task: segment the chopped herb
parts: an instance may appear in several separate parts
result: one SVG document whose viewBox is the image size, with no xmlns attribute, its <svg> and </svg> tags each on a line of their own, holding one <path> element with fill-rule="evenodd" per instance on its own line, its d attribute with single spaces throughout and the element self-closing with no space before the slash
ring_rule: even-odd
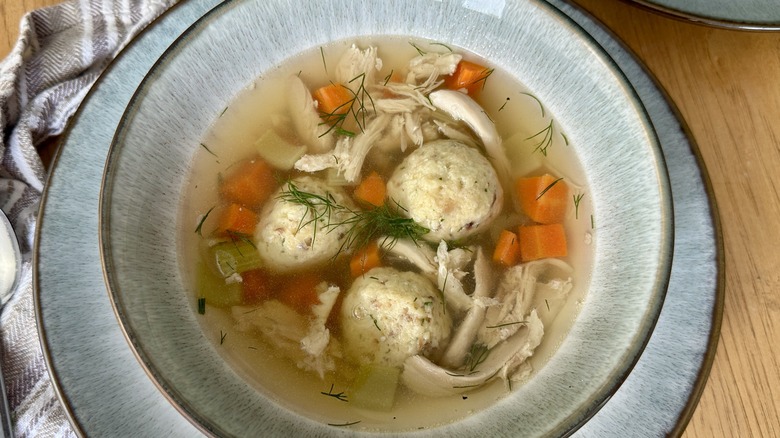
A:
<svg viewBox="0 0 780 438">
<path fill-rule="evenodd" d="M 199 297 L 197 301 L 198 311 L 198 313 L 202 315 L 205 314 L 206 309 L 205 304 L 206 306 L 206 298 L 204 297 Z"/>
<path fill-rule="evenodd" d="M 569 144 L 569 141 L 566 135 L 562 132 L 560 134 L 563 139 L 566 146 L 570 145 Z"/>
<path fill-rule="evenodd" d="M 214 210 L 215 206 L 212 206 L 202 217 L 199 222 L 195 230 L 195 233 L 202 237 L 202 227 L 204 223 L 208 217 L 210 213 Z"/>
<path fill-rule="evenodd" d="M 510 99 L 511 98 L 507 97 L 506 100 L 501 106 L 498 110 L 498 111 L 502 111 L 507 104 L 509 103 Z"/>
<path fill-rule="evenodd" d="M 221 113 L 220 113 L 219 117 L 221 117 L 225 114 L 229 107 L 225 107 Z"/>
<path fill-rule="evenodd" d="M 544 118 L 545 116 L 545 111 L 544 107 L 542 103 L 537 97 L 532 94 L 525 92 L 523 92 L 519 93 L 530 97 L 535 100 L 538 104 L 540 108 L 541 112 L 541 117 Z"/>
<path fill-rule="evenodd" d="M 229 237 L 230 237 L 231 241 L 236 247 L 240 255 L 244 256 L 242 255 L 237 245 L 238 242 L 242 242 L 247 244 L 251 246 L 255 249 L 258 249 L 252 240 L 250 235 L 244 233 L 240 233 L 228 230 L 226 232 Z"/>
<path fill-rule="evenodd" d="M 417 51 L 420 56 L 424 56 L 426 53 L 418 46 L 414 43 L 410 41 L 409 44 Z"/>
<path fill-rule="evenodd" d="M 549 304 L 548 300 L 546 299 L 545 298 L 545 302 L 548 312 L 551 310 Z"/>
<path fill-rule="evenodd" d="M 488 78 L 489 77 L 494 73 L 494 69 L 491 68 L 487 68 L 482 71 L 477 79 L 466 85 L 469 86 L 474 85 L 479 83 L 482 82 L 482 88 L 483 90 L 485 86 Z"/>
<path fill-rule="evenodd" d="M 551 182 L 547 187 L 543 189 L 535 199 L 535 200 L 539 200 L 542 196 L 556 184 L 565 178 L 561 177 Z"/>
<path fill-rule="evenodd" d="M 321 57 L 324 69 L 327 74 L 328 71 L 326 61 L 324 53 L 324 50 L 322 46 L 320 46 L 320 49 Z"/>
<path fill-rule="evenodd" d="M 514 322 L 509 322 L 496 325 L 492 326 L 487 326 L 485 327 L 491 329 L 496 328 L 500 328 L 513 325 L 522 324 L 526 324 L 529 322 L 525 321 L 518 321 Z"/>
<path fill-rule="evenodd" d="M 435 46 L 439 46 L 443 47 L 449 51 L 451 54 L 453 51 L 450 47 L 443 43 L 437 42 L 432 42 L 434 43 L 430 43 L 430 45 Z"/>
<path fill-rule="evenodd" d="M 382 331 L 378 324 L 378 322 L 376 318 L 372 315 L 371 314 L 369 315 L 373 322 L 375 326 L 380 332 Z"/>
<path fill-rule="evenodd" d="M 592 214 L 591 217 L 591 228 L 594 229 L 595 229 L 595 227 L 594 218 Z"/>
<path fill-rule="evenodd" d="M 207 152 L 215 157 L 218 157 L 208 146 L 203 143 L 200 143 L 200 146 L 204 148 Z"/>
<path fill-rule="evenodd" d="M 581 201 L 584 196 L 584 192 L 579 194 L 573 195 L 573 199 L 575 208 L 575 219 L 578 219 L 578 214 L 579 206 Z"/>
<path fill-rule="evenodd" d="M 395 71 L 391 69 L 390 73 L 384 78 L 383 86 L 387 86 L 394 72 Z"/>
<path fill-rule="evenodd" d="M 354 132 L 338 127 L 335 131 L 337 135 L 340 135 L 348 137 L 354 137 L 356 134 Z"/>
<path fill-rule="evenodd" d="M 222 345 L 223 344 L 225 339 L 227 335 L 227 332 L 222 332 L 220 329 L 220 345 Z"/>
<path fill-rule="evenodd" d="M 323 395 L 329 396 L 334 398 L 340 401 L 347 402 L 348 402 L 347 397 L 347 396 L 343 391 L 338 393 L 334 393 L 333 390 L 334 386 L 332 383 L 331 386 L 328 392 L 319 392 Z"/>
<path fill-rule="evenodd" d="M 329 426 L 339 427 L 343 427 L 350 426 L 360 423 L 362 421 L 352 421 L 354 422 L 338 423 L 328 423 Z"/>
</svg>

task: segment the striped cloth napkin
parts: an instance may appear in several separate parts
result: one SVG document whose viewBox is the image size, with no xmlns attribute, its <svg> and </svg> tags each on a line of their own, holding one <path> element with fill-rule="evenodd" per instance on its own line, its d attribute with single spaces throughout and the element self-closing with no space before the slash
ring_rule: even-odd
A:
<svg viewBox="0 0 780 438">
<path fill-rule="evenodd" d="M 178 0 L 68 0 L 63 3 L 28 13 L 21 21 L 19 38 L 9 55 L 0 64 L 0 198 L 0 206 L 9 218 L 15 230 L 23 256 L 22 277 L 15 290 L 6 296 L 0 296 L 0 337 L 2 352 L 2 367 L 16 437 L 75 436 L 54 391 L 43 357 L 37 333 L 33 300 L 31 264 L 37 214 L 47 173 L 35 148 L 45 140 L 62 132 L 89 89 L 110 61 L 134 35 Z"/>
</svg>

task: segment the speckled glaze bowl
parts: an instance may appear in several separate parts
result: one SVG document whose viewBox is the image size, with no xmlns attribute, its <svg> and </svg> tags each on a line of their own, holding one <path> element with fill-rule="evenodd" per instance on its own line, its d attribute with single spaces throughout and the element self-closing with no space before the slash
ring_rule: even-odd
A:
<svg viewBox="0 0 780 438">
<path fill-rule="evenodd" d="M 120 323 L 134 352 L 153 380 L 179 411 L 206 433 L 221 436 L 348 436 L 359 432 L 315 422 L 279 406 L 244 381 L 224 361 L 201 330 L 183 276 L 177 249 L 180 223 L 179 207 L 192 160 L 208 127 L 235 95 L 256 77 L 297 53 L 337 40 L 366 35 L 405 35 L 453 44 L 480 55 L 511 74 L 533 91 L 563 126 L 587 174 L 596 225 L 593 235 L 595 258 L 590 289 L 570 333 L 551 360 L 529 382 L 489 408 L 452 424 L 413 433 L 422 436 L 556 436 L 569 434 L 598 410 L 620 385 L 638 359 L 658 317 L 670 275 L 673 215 L 666 171 L 653 129 L 631 86 L 613 62 L 584 31 L 544 0 L 493 1 L 383 0 L 322 0 L 304 3 L 261 0 L 226 1 L 198 22 L 164 54 L 138 89 L 119 126 L 108 157 L 101 196 L 100 235 L 106 282 Z"/>
</svg>

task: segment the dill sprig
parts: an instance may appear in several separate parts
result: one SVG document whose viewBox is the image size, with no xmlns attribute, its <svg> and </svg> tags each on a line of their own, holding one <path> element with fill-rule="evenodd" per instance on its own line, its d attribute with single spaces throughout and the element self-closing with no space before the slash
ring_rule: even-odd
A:
<svg viewBox="0 0 780 438">
<path fill-rule="evenodd" d="M 541 117 L 545 119 L 545 109 L 542 103 L 537 97 L 532 94 L 525 92 L 523 92 L 519 93 L 530 97 L 535 100 L 538 104 L 540 108 L 541 112 Z"/>
<path fill-rule="evenodd" d="M 331 384 L 331 386 L 328 392 L 320 392 L 320 394 L 332 397 L 340 401 L 347 402 L 348 402 L 347 397 L 347 396 L 344 391 L 336 393 L 333 392 L 334 386 L 334 384 Z"/>
<path fill-rule="evenodd" d="M 473 372 L 478 366 L 486 360 L 488 356 L 490 351 L 486 344 L 478 343 L 473 344 L 469 353 L 468 353 L 466 366 L 468 370 Z"/>
<path fill-rule="evenodd" d="M 365 246 L 373 239 L 380 236 L 385 236 L 390 242 L 391 247 L 398 238 L 408 238 L 416 243 L 430 230 L 416 223 L 412 219 L 401 216 L 390 208 L 387 204 L 368 210 L 356 210 L 338 203 L 330 193 L 324 196 L 300 190 L 293 181 L 287 181 L 285 189 L 278 195 L 278 199 L 305 207 L 306 211 L 298 225 L 298 230 L 310 224 L 314 226 L 313 235 L 314 242 L 320 225 L 329 232 L 337 228 L 345 227 L 345 239 L 337 254 L 352 248 L 359 248 Z M 404 209 L 396 202 L 396 206 L 401 210 Z"/>
<path fill-rule="evenodd" d="M 366 76 L 364 72 L 347 82 L 350 84 L 358 83 L 357 90 L 353 90 L 345 85 L 340 85 L 345 88 L 352 94 L 352 98 L 340 105 L 329 113 L 322 113 L 320 114 L 324 121 L 323 124 L 329 124 L 329 129 L 319 136 L 323 136 L 335 130 L 338 134 L 345 135 L 354 136 L 354 133 L 343 128 L 344 123 L 351 116 L 355 121 L 361 132 L 364 131 L 370 111 L 375 111 L 373 99 L 367 89 L 365 84 Z M 368 105 L 370 102 L 370 110 Z"/>
<path fill-rule="evenodd" d="M 545 156 L 547 156 L 547 151 L 553 143 L 554 133 L 554 124 L 553 120 L 550 120 L 549 124 L 539 132 L 525 139 L 527 140 L 534 139 L 541 136 L 541 140 L 537 143 L 534 149 L 534 152 L 539 151 Z"/>
<path fill-rule="evenodd" d="M 575 208 L 575 219 L 578 219 L 578 215 L 580 203 L 585 194 L 584 193 L 580 193 L 578 194 L 572 195 Z"/>
</svg>

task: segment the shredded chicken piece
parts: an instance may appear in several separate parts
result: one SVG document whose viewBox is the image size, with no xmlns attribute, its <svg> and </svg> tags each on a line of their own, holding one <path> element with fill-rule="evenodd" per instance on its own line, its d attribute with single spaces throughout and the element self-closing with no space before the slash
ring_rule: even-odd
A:
<svg viewBox="0 0 780 438">
<path fill-rule="evenodd" d="M 378 56 L 378 49 L 372 46 L 362 50 L 353 44 L 342 56 L 339 60 L 336 67 L 335 72 L 336 81 L 350 88 L 356 94 L 361 81 L 355 79 L 364 73 L 364 84 L 374 84 L 376 81 L 376 73 L 381 70 L 383 64 L 382 60 Z"/>
<path fill-rule="evenodd" d="M 475 287 L 472 297 L 473 304 L 459 325 L 448 346 L 439 362 L 442 366 L 452 369 L 461 368 L 483 322 L 487 305 L 492 304 L 492 300 L 486 300 L 492 292 L 492 281 L 490 263 L 480 247 L 477 251 L 476 261 L 474 265 Z"/>
<path fill-rule="evenodd" d="M 328 132 L 329 127 L 323 123 L 316 108 L 316 104 L 310 92 L 301 79 L 294 75 L 289 77 L 287 85 L 288 93 L 288 113 L 292 120 L 296 133 L 301 140 L 307 145 L 309 153 L 321 153 L 332 149 L 335 143 L 335 138 L 332 132 Z"/>
<path fill-rule="evenodd" d="M 513 378 L 517 372 L 524 372 L 522 365 L 530 357 L 541 342 L 544 334 L 544 327 L 535 310 L 528 317 L 528 323 L 522 329 L 505 341 L 490 349 L 486 359 L 473 369 L 466 369 L 461 372 L 454 372 L 447 368 L 435 364 L 425 357 L 418 355 L 408 358 L 404 363 L 404 367 L 401 377 L 402 382 L 409 388 L 418 393 L 433 396 L 443 396 L 464 393 L 484 384 L 494 378 Z"/>
<path fill-rule="evenodd" d="M 422 273 L 437 284 L 444 295 L 445 301 L 448 306 L 459 314 L 467 311 L 473 304 L 472 299 L 466 294 L 460 281 L 466 273 L 462 269 L 471 259 L 471 252 L 458 247 L 448 252 L 446 242 L 442 241 L 439 246 L 436 254 L 426 244 L 419 244 L 407 239 L 399 239 L 393 242 L 388 239 L 380 238 L 377 242 L 383 250 L 389 253 L 406 259 L 418 267 Z"/>
<path fill-rule="evenodd" d="M 435 79 L 442 75 L 452 75 L 455 71 L 457 65 L 461 60 L 463 56 L 453 53 L 440 53 L 430 52 L 411 59 L 408 65 L 409 71 L 406 82 L 416 84 L 428 82 L 433 78 Z"/>
<path fill-rule="evenodd" d="M 326 372 L 335 370 L 336 366 L 335 359 L 341 357 L 341 349 L 336 339 L 331 337 L 325 324 L 340 292 L 339 288 L 323 282 L 316 288 L 321 303 L 312 308 L 313 316 L 308 318 L 276 300 L 268 300 L 256 307 L 236 306 L 232 308 L 232 313 L 237 322 L 237 329 L 240 331 L 260 333 L 280 352 L 295 361 L 300 368 L 317 373 L 322 379 Z"/>
<path fill-rule="evenodd" d="M 320 154 L 307 154 L 300 158 L 294 165 L 295 169 L 308 172 L 314 172 L 330 168 L 336 168 L 348 183 L 356 183 L 359 179 L 361 170 L 365 159 L 371 149 L 382 136 L 384 130 L 389 124 L 391 119 L 389 115 L 380 115 L 369 123 L 365 130 L 354 137 L 341 137 L 332 151 Z"/>
<path fill-rule="evenodd" d="M 450 115 L 453 119 L 464 121 L 475 133 L 481 140 L 488 156 L 505 188 L 509 187 L 510 170 L 509 161 L 494 123 L 490 119 L 478 103 L 466 94 L 451 90 L 437 90 L 428 95 L 434 106 Z"/>
<path fill-rule="evenodd" d="M 487 309 L 483 326 L 480 330 L 477 339 L 481 343 L 491 347 L 513 335 L 521 327 L 527 313 L 534 307 L 545 315 L 545 323 L 549 319 L 547 315 L 559 308 L 556 304 L 560 303 L 571 288 L 570 276 L 573 268 L 559 259 L 545 259 L 510 267 L 504 274 L 499 284 L 495 297 L 501 304 Z M 550 291 L 550 283 L 564 297 L 558 298 L 553 297 L 554 293 Z M 536 298 L 542 290 L 546 291 L 543 298 Z"/>
</svg>

